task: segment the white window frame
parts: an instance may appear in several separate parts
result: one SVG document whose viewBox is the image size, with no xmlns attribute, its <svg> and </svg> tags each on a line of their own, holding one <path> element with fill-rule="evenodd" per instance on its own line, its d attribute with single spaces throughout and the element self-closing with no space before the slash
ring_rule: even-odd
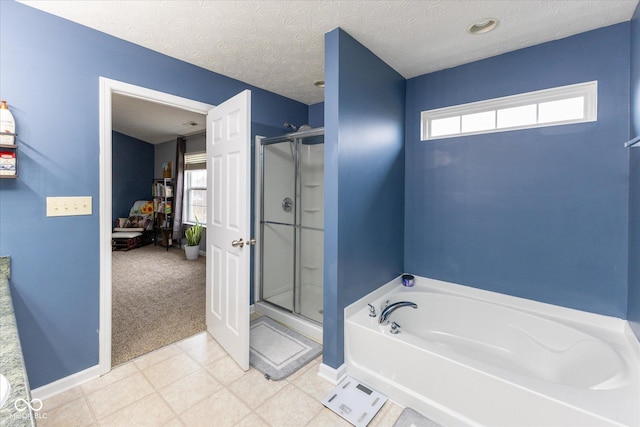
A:
<svg viewBox="0 0 640 427">
<path fill-rule="evenodd" d="M 421 140 L 423 141 L 507 131 L 597 121 L 597 81 L 582 83 L 552 88 L 475 102 L 425 111 L 421 112 Z M 541 123 L 536 118 L 536 123 L 500 128 L 497 125 L 498 110 L 535 104 L 538 110 L 538 104 L 553 101 L 563 100 L 584 97 L 584 113 L 582 118 L 553 121 Z M 431 136 L 431 125 L 432 121 L 441 119 L 452 118 L 459 116 L 461 122 L 464 115 L 481 113 L 495 111 L 495 126 L 491 129 L 469 132 L 462 132 L 462 126 L 459 133 Z"/>
<path fill-rule="evenodd" d="M 206 183 L 204 187 L 188 187 L 187 184 L 189 180 L 186 176 L 189 171 L 202 170 L 206 171 L 206 152 L 196 153 L 185 153 L 185 171 L 183 203 L 186 212 L 184 212 L 183 224 L 195 224 L 195 222 L 189 220 L 189 211 L 191 206 L 190 201 L 190 190 L 206 190 Z M 202 226 L 206 228 L 206 218 L 202 219 L 198 219 Z"/>
</svg>

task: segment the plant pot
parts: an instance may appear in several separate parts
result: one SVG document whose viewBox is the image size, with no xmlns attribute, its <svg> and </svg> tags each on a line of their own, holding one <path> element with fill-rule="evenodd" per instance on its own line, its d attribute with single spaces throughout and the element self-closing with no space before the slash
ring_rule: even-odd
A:
<svg viewBox="0 0 640 427">
<path fill-rule="evenodd" d="M 199 253 L 199 245 L 197 246 L 185 246 L 184 248 L 187 261 L 188 260 L 194 260 L 198 259 Z"/>
</svg>

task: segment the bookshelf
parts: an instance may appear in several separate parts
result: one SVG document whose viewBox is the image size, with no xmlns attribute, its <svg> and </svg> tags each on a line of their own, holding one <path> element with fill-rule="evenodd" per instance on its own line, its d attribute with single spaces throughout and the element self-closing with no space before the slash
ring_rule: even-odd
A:
<svg viewBox="0 0 640 427">
<path fill-rule="evenodd" d="M 153 213 L 154 235 L 154 245 L 160 244 L 168 249 L 172 246 L 173 219 L 174 183 L 173 178 L 163 178 L 159 179 L 154 179 L 152 189 L 153 205 L 154 215 Z"/>
</svg>

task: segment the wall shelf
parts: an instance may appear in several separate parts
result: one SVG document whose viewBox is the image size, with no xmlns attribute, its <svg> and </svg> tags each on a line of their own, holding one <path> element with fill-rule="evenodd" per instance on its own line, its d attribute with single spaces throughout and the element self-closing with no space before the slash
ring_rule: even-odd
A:
<svg viewBox="0 0 640 427">
<path fill-rule="evenodd" d="M 14 174 L 8 175 L 4 175 L 0 174 L 0 179 L 14 179 L 18 178 L 17 169 L 17 153 L 18 145 L 14 143 L 15 144 L 0 144 L 0 150 L 4 149 L 7 150 L 13 150 L 16 154 L 16 171 Z M 0 132 L 0 135 L 8 135 L 16 137 L 18 135 L 13 133 Z"/>
<path fill-rule="evenodd" d="M 624 147 L 629 147 L 638 146 L 640 147 L 639 142 L 640 144 L 640 136 L 637 136 L 624 144 Z"/>
</svg>

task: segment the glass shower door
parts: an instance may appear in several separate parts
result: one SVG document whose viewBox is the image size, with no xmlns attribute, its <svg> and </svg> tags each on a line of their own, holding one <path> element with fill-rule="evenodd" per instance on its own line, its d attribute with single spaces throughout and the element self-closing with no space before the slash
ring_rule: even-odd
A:
<svg viewBox="0 0 640 427">
<path fill-rule="evenodd" d="M 262 213 L 262 271 L 261 298 L 288 310 L 294 311 L 295 253 L 296 229 L 295 225 L 296 213 L 294 204 L 295 196 L 295 169 L 293 141 L 286 141 L 263 146 Z"/>
<path fill-rule="evenodd" d="M 295 308 L 299 314 L 320 323 L 323 321 L 323 290 L 324 194 L 324 145 L 322 136 L 302 138 L 298 148 L 298 166 L 299 176 L 297 181 L 298 185 L 298 235 L 297 272 L 298 276 Z"/>
<path fill-rule="evenodd" d="M 323 305 L 324 175 L 324 148 L 322 130 L 315 132 L 303 132 L 263 140 L 262 144 L 261 275 L 260 299 L 319 323 L 323 322 Z"/>
</svg>

